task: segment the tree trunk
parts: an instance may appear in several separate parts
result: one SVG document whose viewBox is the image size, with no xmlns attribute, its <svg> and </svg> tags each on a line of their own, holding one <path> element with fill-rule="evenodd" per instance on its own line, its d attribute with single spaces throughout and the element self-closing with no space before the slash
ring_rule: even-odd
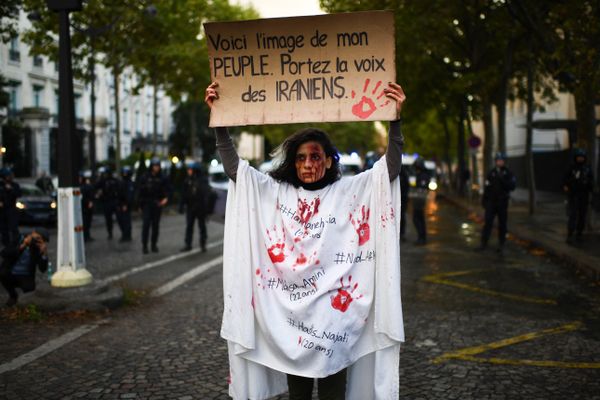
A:
<svg viewBox="0 0 600 400">
<path fill-rule="evenodd" d="M 483 105 L 483 114 L 484 136 L 483 159 L 483 169 L 487 174 L 487 171 L 491 170 L 493 163 L 493 155 L 494 137 L 492 115 L 492 103 L 486 100 Z"/>
<path fill-rule="evenodd" d="M 190 129 L 189 146 L 190 144 L 189 152 L 190 158 L 194 159 L 196 155 L 196 147 L 195 140 L 197 132 L 196 105 L 195 101 L 190 101 Z"/>
<path fill-rule="evenodd" d="M 441 112 L 441 121 L 444 129 L 445 137 L 445 143 L 444 156 L 445 160 L 448 170 L 448 177 L 451 187 L 455 187 L 455 177 L 452 170 L 452 166 L 450 154 L 451 142 L 451 138 L 446 116 L 446 112 Z"/>
<path fill-rule="evenodd" d="M 533 128 L 534 98 L 534 85 L 533 81 L 534 71 L 534 62 L 531 56 L 528 62 L 527 77 L 527 91 L 526 142 L 526 175 L 527 177 L 529 194 L 528 199 L 528 206 L 529 214 L 532 215 L 535 213 L 536 199 L 536 190 L 534 168 L 532 147 L 533 139 Z M 533 51 L 529 53 L 533 56 Z"/>
<path fill-rule="evenodd" d="M 153 86 L 153 90 L 154 88 L 153 95 L 153 129 L 152 148 L 152 152 L 153 156 L 156 155 L 157 145 L 157 107 L 158 99 L 157 92 L 158 88 L 155 80 L 154 79 Z"/>
<path fill-rule="evenodd" d="M 120 171 L 121 146 L 120 139 L 120 110 L 119 93 L 120 91 L 119 86 L 120 70 L 118 66 L 113 67 L 114 92 L 115 114 L 115 135 L 116 139 L 115 158 L 115 170 Z"/>
<path fill-rule="evenodd" d="M 506 105 L 508 97 L 509 81 L 511 76 L 515 43 L 516 39 L 515 38 L 511 38 L 506 49 L 505 58 L 498 93 L 495 104 L 497 109 L 498 117 L 497 126 L 498 148 L 497 146 L 498 151 L 507 154 L 506 139 Z"/>
<path fill-rule="evenodd" d="M 461 110 L 460 115 L 458 121 L 458 137 L 457 146 L 458 168 L 458 192 L 461 196 L 465 194 L 466 174 L 465 147 L 465 132 L 464 125 L 466 118 L 467 111 L 466 106 L 466 101 L 464 98 L 461 102 Z"/>
<path fill-rule="evenodd" d="M 577 124 L 577 147 L 585 149 L 587 154 L 588 161 L 594 172 L 595 185 L 598 183 L 598 174 L 600 170 L 597 169 L 598 165 L 598 155 L 596 151 L 596 117 L 595 113 L 593 85 L 589 85 L 588 81 L 584 81 L 575 91 L 575 100 Z"/>
</svg>

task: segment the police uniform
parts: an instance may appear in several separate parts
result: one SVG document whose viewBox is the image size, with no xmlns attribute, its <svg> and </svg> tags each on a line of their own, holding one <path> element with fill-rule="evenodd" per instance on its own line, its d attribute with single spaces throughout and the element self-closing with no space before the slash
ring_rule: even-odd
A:
<svg viewBox="0 0 600 400">
<path fill-rule="evenodd" d="M 430 179 L 431 179 L 425 168 L 424 161 L 421 159 L 417 159 L 414 164 L 416 169 L 416 174 L 415 189 L 416 195 L 413 199 L 412 203 L 413 209 L 413 223 L 418 236 L 416 244 L 421 245 L 426 244 L 427 240 L 426 230 L 425 209 L 426 201 Z"/>
<path fill-rule="evenodd" d="M 498 251 L 502 251 L 506 239 L 507 227 L 508 207 L 510 196 L 510 192 L 514 190 L 516 186 L 516 179 L 513 173 L 505 166 L 500 166 L 496 165 L 487 175 L 485 182 L 482 204 L 485 210 L 485 220 L 484 227 L 482 231 L 480 250 L 486 247 L 491 234 L 494 218 L 498 216 L 498 238 L 499 246 Z M 499 152 L 495 157 L 496 162 L 500 160 L 506 161 L 506 156 Z"/>
<path fill-rule="evenodd" d="M 407 240 L 405 239 L 406 225 L 406 213 L 408 205 L 408 197 L 410 188 L 408 171 L 406 167 L 402 166 L 400 172 L 401 199 L 401 221 L 400 219 L 401 227 L 400 234 L 402 241 Z"/>
<path fill-rule="evenodd" d="M 207 178 L 202 172 L 199 165 L 192 166 L 193 174 L 186 177 L 183 183 L 182 196 L 181 201 L 180 212 L 185 205 L 186 211 L 186 223 L 185 246 L 181 251 L 187 251 L 191 249 L 195 221 L 197 220 L 200 233 L 200 244 L 202 251 L 206 251 L 206 245 L 207 235 L 205 218 L 207 213 L 207 206 L 210 189 Z"/>
<path fill-rule="evenodd" d="M 152 230 L 151 241 L 151 247 L 153 252 L 158 252 L 157 244 L 159 233 L 159 227 L 162 209 L 161 202 L 168 200 L 170 190 L 170 186 L 168 180 L 159 169 L 157 173 L 152 173 L 155 165 L 161 166 L 159 162 L 153 161 L 149 171 L 142 177 L 137 185 L 139 203 L 142 210 L 143 221 L 142 226 L 142 244 L 144 253 L 148 253 L 148 242 L 150 230 Z"/>
<path fill-rule="evenodd" d="M 16 206 L 17 200 L 21 195 L 20 185 L 12 180 L 12 172 L 7 168 L 3 168 L 0 172 L 0 228 L 2 239 L 2 245 L 7 246 L 18 240 L 19 236 L 19 229 L 18 225 L 19 221 L 19 217 L 18 210 Z"/>
<path fill-rule="evenodd" d="M 576 149 L 574 156 L 574 162 L 569 168 L 565 175 L 563 182 L 563 188 L 568 197 L 567 209 L 568 215 L 568 223 L 567 227 L 568 233 L 567 240 L 568 244 L 573 242 L 573 234 L 575 233 L 578 241 L 582 241 L 582 234 L 585 224 L 590 193 L 593 189 L 593 175 L 592 170 L 586 162 L 586 154 L 582 149 Z"/>
<path fill-rule="evenodd" d="M 113 215 L 116 214 L 119 198 L 119 182 L 111 173 L 110 169 L 106 169 L 96 186 L 97 192 L 97 197 L 103 204 L 103 211 L 106 223 L 106 227 L 108 235 L 108 239 L 112 239 L 113 235 Z"/>
<path fill-rule="evenodd" d="M 86 176 L 83 172 L 80 175 L 81 207 L 82 211 L 83 225 L 84 241 L 86 242 L 93 241 L 90 231 L 93 218 L 95 194 L 95 189 L 90 180 L 90 176 Z"/>
<path fill-rule="evenodd" d="M 119 202 L 117 212 L 117 219 L 122 233 L 121 242 L 132 241 L 131 229 L 132 231 L 131 216 L 131 209 L 133 206 L 135 193 L 135 189 L 131 177 L 131 167 L 123 167 L 121 171 L 121 179 L 119 183 Z"/>
</svg>

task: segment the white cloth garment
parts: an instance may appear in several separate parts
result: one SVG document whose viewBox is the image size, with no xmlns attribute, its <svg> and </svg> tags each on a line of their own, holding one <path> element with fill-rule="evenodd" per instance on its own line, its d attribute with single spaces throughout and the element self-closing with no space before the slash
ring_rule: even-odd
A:
<svg viewBox="0 0 600 400">
<path fill-rule="evenodd" d="M 399 230 L 400 191 L 399 178 L 390 183 L 384 156 L 370 170 L 355 176 L 344 178 L 322 189 L 311 191 L 281 183 L 249 166 L 246 161 L 240 161 L 235 182 L 230 182 L 226 210 L 224 253 L 224 311 L 221 335 L 228 343 L 230 370 L 229 394 L 235 399 L 265 399 L 287 391 L 286 373 L 317 378 L 328 376 L 348 367 L 346 399 L 398 399 L 399 350 L 404 334 L 400 289 L 400 263 Z"/>
</svg>

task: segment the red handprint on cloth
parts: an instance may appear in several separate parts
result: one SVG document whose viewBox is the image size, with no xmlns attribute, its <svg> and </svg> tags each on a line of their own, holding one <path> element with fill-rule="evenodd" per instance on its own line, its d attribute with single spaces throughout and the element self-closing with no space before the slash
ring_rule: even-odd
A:
<svg viewBox="0 0 600 400">
<path fill-rule="evenodd" d="M 338 310 L 342 312 L 346 312 L 349 306 L 354 299 L 352 296 L 354 292 L 358 287 L 358 283 L 355 283 L 350 292 L 346 291 L 352 286 L 352 277 L 351 274 L 348 278 L 348 285 L 344 286 L 343 282 L 344 278 L 340 278 L 340 282 L 341 286 L 338 290 L 337 296 L 331 298 L 331 304 L 333 308 Z M 359 299 L 363 297 L 362 294 L 355 298 Z"/>
<path fill-rule="evenodd" d="M 306 224 L 313 216 L 317 215 L 320 203 L 320 199 L 317 197 L 309 203 L 304 199 L 298 199 L 298 215 L 301 223 Z"/>
<path fill-rule="evenodd" d="M 360 220 L 357 216 L 356 221 L 352 213 L 349 214 L 349 219 L 354 227 L 358 235 L 359 239 L 359 246 L 361 246 L 367 242 L 370 238 L 370 226 L 368 221 L 370 214 L 370 209 L 363 205 L 361 209 L 361 216 Z"/>
<path fill-rule="evenodd" d="M 285 232 L 284 228 L 281 229 L 282 237 L 276 236 L 276 228 L 274 227 L 272 232 L 275 239 L 275 241 L 271 235 L 271 231 L 268 229 L 266 230 L 271 246 L 267 248 L 268 254 L 273 264 L 283 262 L 285 259 Z"/>
<path fill-rule="evenodd" d="M 370 93 L 366 93 L 371 79 L 367 78 L 364 83 L 362 95 L 360 101 L 352 106 L 352 113 L 363 120 L 367 118 L 376 111 L 377 107 L 374 100 L 371 97 L 376 95 L 377 90 L 381 87 L 382 81 L 377 82 L 374 89 Z M 389 104 L 391 100 L 386 98 L 383 102 L 379 107 L 384 107 Z M 383 89 L 382 89 L 375 99 L 378 100 L 385 96 Z M 356 96 L 356 92 L 352 89 L 351 96 L 353 100 Z"/>
</svg>

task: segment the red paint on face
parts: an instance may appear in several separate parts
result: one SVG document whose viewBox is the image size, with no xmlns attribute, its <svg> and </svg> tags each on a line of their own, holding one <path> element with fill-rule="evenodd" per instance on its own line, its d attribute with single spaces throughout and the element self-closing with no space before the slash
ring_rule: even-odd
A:
<svg viewBox="0 0 600 400">
<path fill-rule="evenodd" d="M 278 243 L 268 248 L 268 253 L 271 260 L 274 264 L 277 263 L 283 262 L 285 260 L 285 256 L 283 251 L 284 245 L 285 247 L 284 243 Z"/>
<path fill-rule="evenodd" d="M 304 183 L 313 183 L 321 180 L 324 176 L 327 168 L 331 167 L 331 158 L 327 157 L 321 144 L 315 141 L 310 141 L 300 145 L 296 153 L 296 157 L 295 164 L 297 175 L 300 181 Z"/>
</svg>

